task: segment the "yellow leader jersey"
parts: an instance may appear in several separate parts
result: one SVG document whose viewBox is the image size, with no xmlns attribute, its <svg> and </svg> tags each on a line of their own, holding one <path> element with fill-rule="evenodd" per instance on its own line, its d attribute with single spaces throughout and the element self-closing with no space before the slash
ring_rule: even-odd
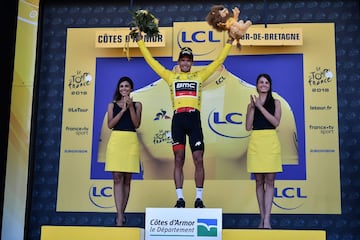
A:
<svg viewBox="0 0 360 240">
<path fill-rule="evenodd" d="M 144 41 L 140 40 L 138 43 L 139 48 L 149 66 L 164 80 L 166 81 L 170 90 L 171 97 L 173 110 L 184 107 L 190 107 L 198 109 L 200 112 L 201 108 L 201 101 L 202 83 L 208 79 L 225 60 L 231 48 L 232 44 L 226 43 L 223 49 L 217 58 L 211 63 L 207 66 L 198 71 L 185 73 L 183 72 L 177 72 L 171 71 L 162 66 L 158 61 L 154 59 L 149 51 L 145 45 Z"/>
</svg>

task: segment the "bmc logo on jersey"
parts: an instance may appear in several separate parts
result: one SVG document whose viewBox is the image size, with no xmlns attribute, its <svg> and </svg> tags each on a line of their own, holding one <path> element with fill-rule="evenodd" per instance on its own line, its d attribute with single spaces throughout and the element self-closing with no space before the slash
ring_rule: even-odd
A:
<svg viewBox="0 0 360 240">
<path fill-rule="evenodd" d="M 188 81 L 184 82 L 175 82 L 175 96 L 187 96 L 196 97 L 198 92 L 198 84 L 195 82 Z"/>
<path fill-rule="evenodd" d="M 195 82 L 176 82 L 175 84 L 175 88 L 181 90 L 196 90 L 197 88 L 197 83 Z"/>
</svg>

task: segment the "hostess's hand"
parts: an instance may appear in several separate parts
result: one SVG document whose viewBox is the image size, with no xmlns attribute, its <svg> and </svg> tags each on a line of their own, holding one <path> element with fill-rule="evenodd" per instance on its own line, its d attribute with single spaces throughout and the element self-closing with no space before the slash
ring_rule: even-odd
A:
<svg viewBox="0 0 360 240">
<path fill-rule="evenodd" d="M 128 108 L 128 102 L 127 104 L 128 100 L 126 100 L 130 97 L 127 96 L 123 96 L 123 100 L 121 106 L 122 110 L 120 111 L 125 112 Z"/>
<path fill-rule="evenodd" d="M 253 95 L 250 95 L 250 106 L 251 108 L 255 108 L 255 97 L 257 96 Z"/>
<path fill-rule="evenodd" d="M 130 98 L 129 95 L 126 100 L 128 108 L 134 108 L 133 100 L 131 96 Z"/>
<path fill-rule="evenodd" d="M 260 98 L 254 95 L 253 96 L 253 100 L 255 105 L 259 110 L 262 106 L 263 108 L 263 103 L 260 99 Z"/>
</svg>

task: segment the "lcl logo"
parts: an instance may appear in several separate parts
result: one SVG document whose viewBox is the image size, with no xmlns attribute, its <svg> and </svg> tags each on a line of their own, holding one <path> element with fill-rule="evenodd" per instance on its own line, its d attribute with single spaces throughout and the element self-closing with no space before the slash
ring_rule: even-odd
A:
<svg viewBox="0 0 360 240">
<path fill-rule="evenodd" d="M 286 187 L 281 189 L 276 187 L 274 190 L 274 199 L 273 204 L 278 207 L 285 210 L 293 210 L 298 208 L 302 206 L 303 204 L 304 199 L 308 197 L 301 191 L 304 190 L 299 187 L 296 188 L 292 187 Z"/>
<path fill-rule="evenodd" d="M 93 185 L 89 188 L 89 199 L 91 203 L 100 208 L 110 208 L 114 207 L 112 199 L 109 201 L 110 198 L 112 198 L 113 188 L 109 186 L 105 186 L 101 187 Z M 111 204 L 108 203 L 110 202 Z"/>
<path fill-rule="evenodd" d="M 211 42 L 215 43 L 216 42 L 220 42 L 220 40 L 219 39 L 215 39 L 213 31 L 196 31 L 191 33 L 184 31 L 180 31 L 179 34 L 180 38 L 179 40 L 184 43 L 196 43 Z"/>
</svg>

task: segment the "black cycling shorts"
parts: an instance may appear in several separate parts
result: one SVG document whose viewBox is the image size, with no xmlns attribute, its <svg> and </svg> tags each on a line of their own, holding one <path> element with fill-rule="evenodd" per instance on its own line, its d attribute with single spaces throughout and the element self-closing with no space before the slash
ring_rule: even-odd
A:
<svg viewBox="0 0 360 240">
<path fill-rule="evenodd" d="M 181 146 L 185 147 L 186 143 L 186 134 L 189 138 L 189 142 L 192 153 L 197 150 L 204 150 L 204 139 L 201 124 L 200 112 L 198 110 L 194 110 L 196 111 L 188 112 L 174 113 L 172 120 L 171 133 L 172 134 L 173 148 L 179 147 Z"/>
</svg>

